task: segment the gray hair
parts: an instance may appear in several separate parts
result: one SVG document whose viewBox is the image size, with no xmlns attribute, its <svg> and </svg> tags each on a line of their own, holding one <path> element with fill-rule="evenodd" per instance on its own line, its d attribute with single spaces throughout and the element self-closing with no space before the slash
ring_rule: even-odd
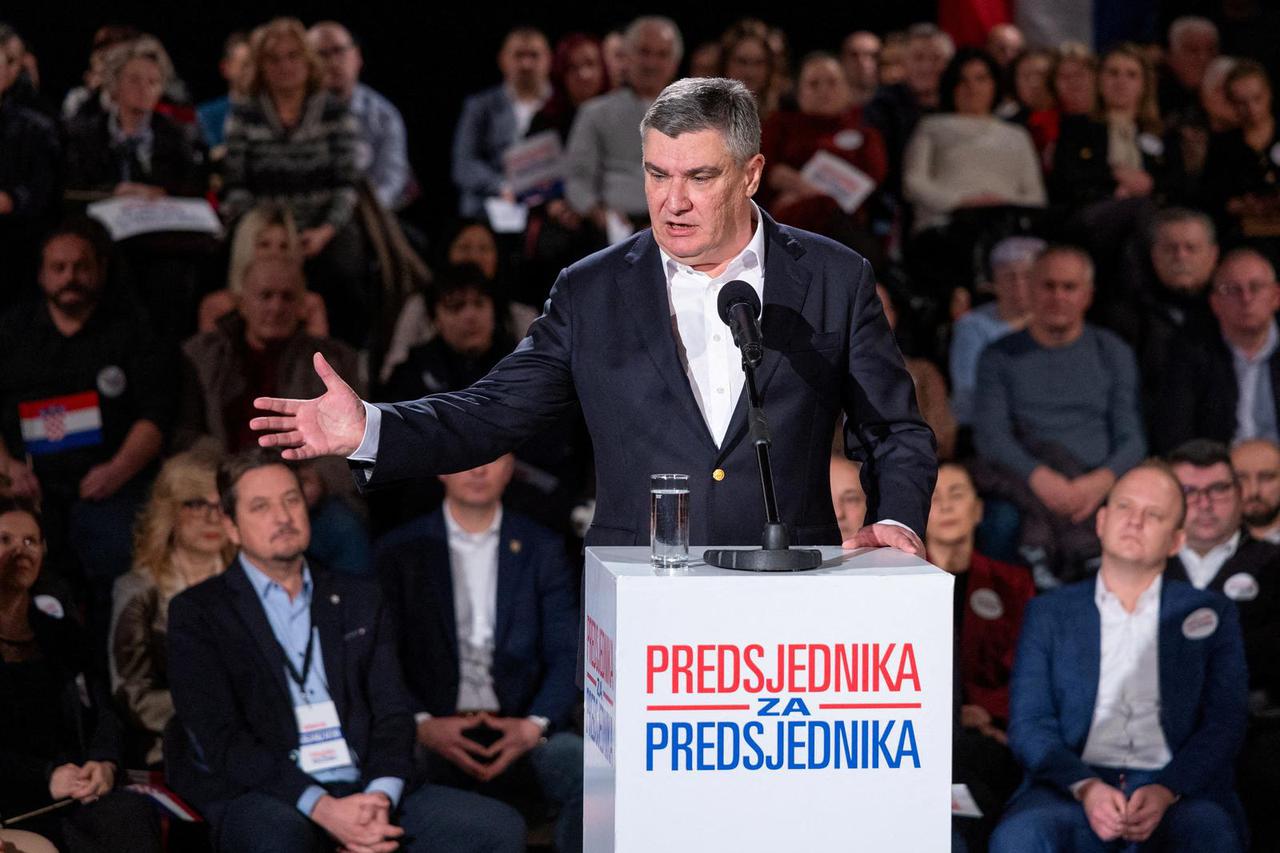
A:
<svg viewBox="0 0 1280 853">
<path fill-rule="evenodd" d="M 651 27 L 661 27 L 667 29 L 673 38 L 675 58 L 677 62 L 682 59 L 684 48 L 682 35 L 675 21 L 665 16 L 650 15 L 638 17 L 628 25 L 623 33 L 624 44 L 630 49 L 638 39 L 642 31 Z"/>
<path fill-rule="evenodd" d="M 1059 256 L 1073 257 L 1081 264 L 1084 270 L 1086 282 L 1091 286 L 1095 283 L 1095 264 L 1090 254 L 1081 247 L 1069 244 L 1048 244 L 1035 258 L 1035 262 L 1038 267 L 1050 257 Z"/>
<path fill-rule="evenodd" d="M 110 94 L 115 88 L 125 65 L 131 60 L 140 58 L 148 60 L 156 64 L 160 71 L 162 88 L 166 88 L 174 77 L 174 68 L 167 52 L 160 41 L 153 36 L 145 34 L 110 47 L 104 59 L 102 74 L 103 89 Z"/>
<path fill-rule="evenodd" d="M 727 149 L 735 162 L 741 165 L 759 153 L 761 136 L 760 118 L 754 97 L 744 84 L 736 80 L 721 78 L 685 78 L 669 84 L 650 105 L 640 125 L 642 141 L 647 131 L 654 130 L 672 138 L 705 130 L 716 130 L 723 135 Z"/>
<path fill-rule="evenodd" d="M 1013 263 L 1033 261 L 1042 253 L 1047 246 L 1047 242 L 1037 237 L 1027 236 L 1012 236 L 999 241 L 992 249 L 989 256 L 989 265 L 992 270 Z"/>
</svg>

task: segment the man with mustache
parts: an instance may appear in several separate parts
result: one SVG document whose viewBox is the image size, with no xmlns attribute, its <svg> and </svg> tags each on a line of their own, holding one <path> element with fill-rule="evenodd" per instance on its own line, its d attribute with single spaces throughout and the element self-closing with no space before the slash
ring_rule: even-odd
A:
<svg viewBox="0 0 1280 853">
<path fill-rule="evenodd" d="M 373 583 L 320 569 L 303 558 L 311 536 L 301 481 L 277 455 L 257 448 L 230 459 L 219 468 L 218 487 L 227 533 L 240 552 L 226 572 L 185 591 L 170 603 L 169 674 L 180 736 L 168 739 L 166 757 L 170 782 L 211 822 L 216 850 L 231 853 L 334 850 L 335 845 L 347 853 L 388 853 L 394 849 L 523 852 L 524 825 L 518 813 L 503 804 L 468 792 L 431 785 L 409 790 L 415 727 L 387 611 Z"/>
<path fill-rule="evenodd" d="M 15 494 L 42 502 L 50 548 L 50 569 L 89 582 L 91 623 L 100 619 L 104 632 L 113 577 L 129 568 L 131 551 L 130 531 L 168 428 L 174 389 L 173 357 L 161 345 L 145 317 L 118 282 L 109 280 L 110 239 L 98 223 L 83 218 L 60 225 L 43 242 L 38 279 L 41 298 L 12 308 L 0 318 L 0 476 Z"/>
</svg>

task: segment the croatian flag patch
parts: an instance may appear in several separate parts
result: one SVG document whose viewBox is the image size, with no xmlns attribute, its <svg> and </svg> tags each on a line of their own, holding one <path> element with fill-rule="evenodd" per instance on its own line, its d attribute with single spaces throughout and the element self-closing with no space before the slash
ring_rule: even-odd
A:
<svg viewBox="0 0 1280 853">
<path fill-rule="evenodd" d="M 99 405 L 99 395 L 94 391 L 19 403 L 22 435 L 27 452 L 33 456 L 52 454 L 76 448 L 96 445 L 102 443 L 102 420 Z"/>
</svg>

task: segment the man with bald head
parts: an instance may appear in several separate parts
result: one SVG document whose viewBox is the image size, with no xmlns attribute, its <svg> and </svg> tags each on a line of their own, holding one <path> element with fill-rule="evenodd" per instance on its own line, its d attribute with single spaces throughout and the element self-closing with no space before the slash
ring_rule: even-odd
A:
<svg viewBox="0 0 1280 853">
<path fill-rule="evenodd" d="M 1258 438 L 1240 442 L 1231 450 L 1231 459 L 1242 494 L 1242 509 L 1244 522 L 1250 535 L 1261 540 L 1280 545 L 1280 445 L 1267 439 Z"/>
<path fill-rule="evenodd" d="M 1118 479 L 1097 515 L 1096 528 L 1103 550 L 1098 575 L 1033 599 L 1027 608 L 1012 675 L 1009 744 L 1028 775 L 991 839 L 991 853 L 1106 850 L 1112 842 L 1138 843 L 1143 851 L 1243 851 L 1244 830 L 1234 786 L 1235 759 L 1244 737 L 1247 713 L 1246 667 L 1237 611 L 1226 598 L 1164 575 L 1166 561 L 1183 547 L 1185 507 L 1182 485 L 1166 464 L 1150 460 Z"/>
<path fill-rule="evenodd" d="M 1253 249 L 1236 249 L 1225 256 L 1214 277 L 1209 302 L 1218 329 L 1199 341 L 1188 341 L 1175 348 L 1166 366 L 1152 429 L 1153 443 L 1164 452 L 1195 437 L 1210 438 L 1227 444 L 1250 438 L 1280 439 L 1280 359 L 1276 355 L 1280 343 L 1275 316 L 1280 307 L 1280 290 L 1273 265 L 1261 254 Z"/>
<path fill-rule="evenodd" d="M 365 174 L 378 201 L 389 210 L 396 210 L 408 203 L 412 177 L 408 156 L 404 121 L 398 109 L 386 98 L 359 80 L 364 61 L 361 49 L 347 28 L 333 20 L 314 24 L 308 32 L 308 40 L 322 61 L 325 87 L 347 105 L 360 126 L 361 145 L 357 155 L 358 165 Z"/>
</svg>

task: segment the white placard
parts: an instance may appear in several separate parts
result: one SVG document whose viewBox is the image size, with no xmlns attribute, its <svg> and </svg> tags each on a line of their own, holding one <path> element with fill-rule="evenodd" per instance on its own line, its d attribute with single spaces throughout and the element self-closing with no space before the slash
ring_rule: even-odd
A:
<svg viewBox="0 0 1280 853">
<path fill-rule="evenodd" d="M 952 787 L 952 814 L 959 817 L 982 818 L 984 814 L 978 805 L 967 785 L 963 783 L 954 783 Z"/>
<path fill-rule="evenodd" d="M 694 565 L 681 575 L 657 575 L 649 564 L 648 548 L 588 548 L 586 560 L 584 818 L 584 846 L 595 853 L 873 850 L 879 853 L 943 853 L 950 850 L 952 710 L 952 577 L 914 557 L 886 549 L 853 552 L 824 547 L 825 564 L 813 572 L 769 576 Z"/>
<path fill-rule="evenodd" d="M 835 200 L 845 213 L 850 214 L 856 211 L 876 187 L 876 182 L 869 176 L 846 161 L 826 151 L 819 150 L 805 165 L 800 173 L 804 179 Z"/>
<path fill-rule="evenodd" d="M 554 130 L 547 130 L 518 141 L 511 145 L 503 154 L 504 169 L 508 186 L 518 199 L 536 188 L 562 180 L 564 176 L 563 155 L 559 134 Z"/>
<path fill-rule="evenodd" d="M 95 202 L 88 205 L 85 212 L 103 224 L 115 242 L 143 234 L 167 232 L 183 232 L 202 233 L 217 237 L 223 232 L 217 214 L 205 199 L 164 197 L 159 199 L 113 198 Z"/>
<path fill-rule="evenodd" d="M 526 229 L 528 214 L 528 209 L 522 204 L 511 202 L 499 197 L 490 197 L 485 199 L 484 206 L 489 222 L 495 233 L 501 234 L 514 233 L 521 233 Z"/>
<path fill-rule="evenodd" d="M 631 236 L 635 230 L 630 222 L 620 214 L 611 209 L 606 211 L 606 238 L 609 245 L 614 245 Z"/>
</svg>

